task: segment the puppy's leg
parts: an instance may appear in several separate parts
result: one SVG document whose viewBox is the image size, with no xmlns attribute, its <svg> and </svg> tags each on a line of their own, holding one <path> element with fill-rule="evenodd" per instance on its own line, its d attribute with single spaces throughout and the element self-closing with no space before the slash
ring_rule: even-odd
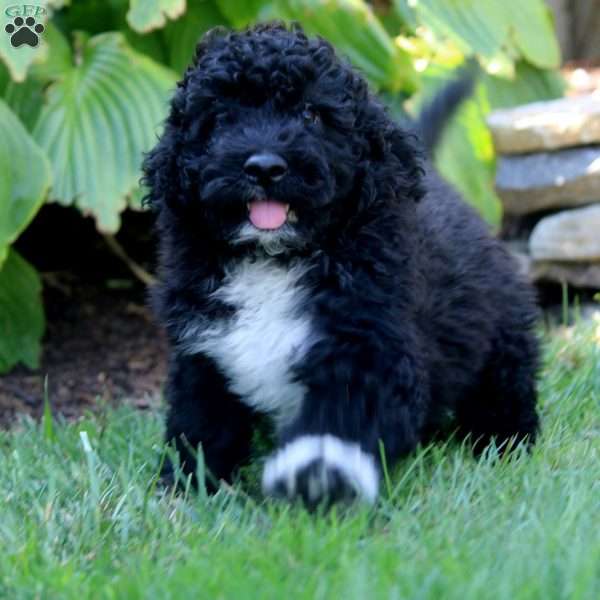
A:
<svg viewBox="0 0 600 600">
<path fill-rule="evenodd" d="M 417 444 L 423 420 L 426 388 L 412 357 L 379 353 L 366 347 L 361 350 L 354 348 L 345 355 L 336 354 L 334 350 L 309 360 L 302 374 L 307 393 L 299 415 L 289 428 L 283 432 L 280 447 L 266 463 L 263 475 L 263 489 L 266 494 L 290 499 L 299 498 L 309 507 L 357 497 L 371 504 L 377 499 L 380 473 L 379 462 L 379 440 L 383 442 L 388 457 L 392 459 L 413 449 Z"/>
<path fill-rule="evenodd" d="M 482 452 L 493 439 L 500 450 L 505 449 L 509 443 L 514 444 L 525 441 L 531 445 L 535 440 L 539 425 L 539 420 L 536 408 L 536 387 L 535 383 L 538 360 L 537 341 L 532 333 L 515 330 L 500 337 L 481 376 L 481 385 L 468 397 L 463 399 L 457 408 L 457 417 L 460 430 L 472 438 L 476 453 Z"/>
<path fill-rule="evenodd" d="M 199 356 L 176 356 L 171 364 L 167 392 L 169 407 L 166 426 L 166 441 L 175 444 L 184 473 L 192 475 L 192 480 L 196 485 L 196 460 L 191 449 L 196 450 L 200 444 L 207 470 L 217 479 L 230 480 L 235 469 L 249 457 L 254 413 L 227 390 L 223 376 L 218 372 L 210 359 Z M 172 464 L 166 464 L 162 478 L 168 481 L 173 479 Z M 214 487 L 208 479 L 208 488 L 214 492 Z"/>
</svg>

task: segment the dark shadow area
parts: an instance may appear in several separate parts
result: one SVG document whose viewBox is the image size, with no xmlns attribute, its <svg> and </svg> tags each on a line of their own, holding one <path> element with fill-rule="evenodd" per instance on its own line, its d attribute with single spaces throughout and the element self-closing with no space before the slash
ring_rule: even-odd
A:
<svg viewBox="0 0 600 600">
<path fill-rule="evenodd" d="M 77 211 L 49 204 L 43 208 L 17 244 L 17 250 L 41 272 L 44 288 L 44 302 L 47 323 L 40 368 L 34 371 L 20 366 L 0 379 L 0 424 L 7 425 L 13 422 L 16 414 L 27 413 L 39 418 L 43 409 L 43 380 L 48 377 L 49 397 L 53 411 L 70 418 L 104 403 L 130 402 L 142 408 L 157 402 L 165 371 L 165 342 L 148 309 L 146 286 L 134 277 L 123 261 L 115 256 L 96 229 L 93 221 L 82 217 Z M 154 245 L 151 215 L 129 212 L 124 215 L 123 225 L 117 239 L 133 259 L 151 273 L 154 267 Z"/>
</svg>

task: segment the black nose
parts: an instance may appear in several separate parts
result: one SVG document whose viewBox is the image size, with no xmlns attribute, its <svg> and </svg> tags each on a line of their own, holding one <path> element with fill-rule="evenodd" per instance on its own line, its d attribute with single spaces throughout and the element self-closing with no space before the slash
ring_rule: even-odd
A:
<svg viewBox="0 0 600 600">
<path fill-rule="evenodd" d="M 279 155 L 271 153 L 258 153 L 249 157 L 244 166 L 244 170 L 247 175 L 254 180 L 267 183 L 278 181 L 284 176 L 288 168 L 286 161 Z"/>
</svg>

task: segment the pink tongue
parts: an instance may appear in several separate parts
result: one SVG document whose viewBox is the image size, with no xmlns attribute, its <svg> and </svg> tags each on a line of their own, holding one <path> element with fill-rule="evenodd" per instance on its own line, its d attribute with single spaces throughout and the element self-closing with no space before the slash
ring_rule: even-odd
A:
<svg viewBox="0 0 600 600">
<path fill-rule="evenodd" d="M 249 218 L 253 225 L 259 229 L 276 229 L 280 227 L 286 222 L 287 216 L 287 205 L 279 202 L 258 200 L 249 203 Z"/>
</svg>

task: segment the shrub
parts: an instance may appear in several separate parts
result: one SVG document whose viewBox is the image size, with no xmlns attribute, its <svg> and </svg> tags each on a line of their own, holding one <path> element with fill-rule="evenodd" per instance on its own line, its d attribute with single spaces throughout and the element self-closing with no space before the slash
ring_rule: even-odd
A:
<svg viewBox="0 0 600 600">
<path fill-rule="evenodd" d="M 38 364 L 43 323 L 40 279 L 35 270 L 11 246 L 45 201 L 74 207 L 94 219 L 100 233 L 115 233 L 120 227 L 120 214 L 127 208 L 140 209 L 139 169 L 142 155 L 153 143 L 165 114 L 167 97 L 192 55 L 198 36 L 216 25 L 241 27 L 262 19 L 298 20 L 309 32 L 324 35 L 361 70 L 397 113 L 412 112 L 466 57 L 475 56 L 486 72 L 473 100 L 467 103 L 445 137 L 437 157 L 440 169 L 492 223 L 498 223 L 500 206 L 493 192 L 493 147 L 483 119 L 491 108 L 561 95 L 563 86 L 556 70 L 561 62 L 551 16 L 543 0 L 385 0 L 368 3 L 363 0 L 208 0 L 195 2 L 183 0 L 49 0 L 44 7 L 5 3 L 5 23 L 13 22 L 16 15 L 33 16 L 46 27 L 37 46 L 11 46 L 12 36 L 3 32 L 0 41 L 0 201 L 0 373 L 21 362 L 32 368 Z"/>
</svg>

